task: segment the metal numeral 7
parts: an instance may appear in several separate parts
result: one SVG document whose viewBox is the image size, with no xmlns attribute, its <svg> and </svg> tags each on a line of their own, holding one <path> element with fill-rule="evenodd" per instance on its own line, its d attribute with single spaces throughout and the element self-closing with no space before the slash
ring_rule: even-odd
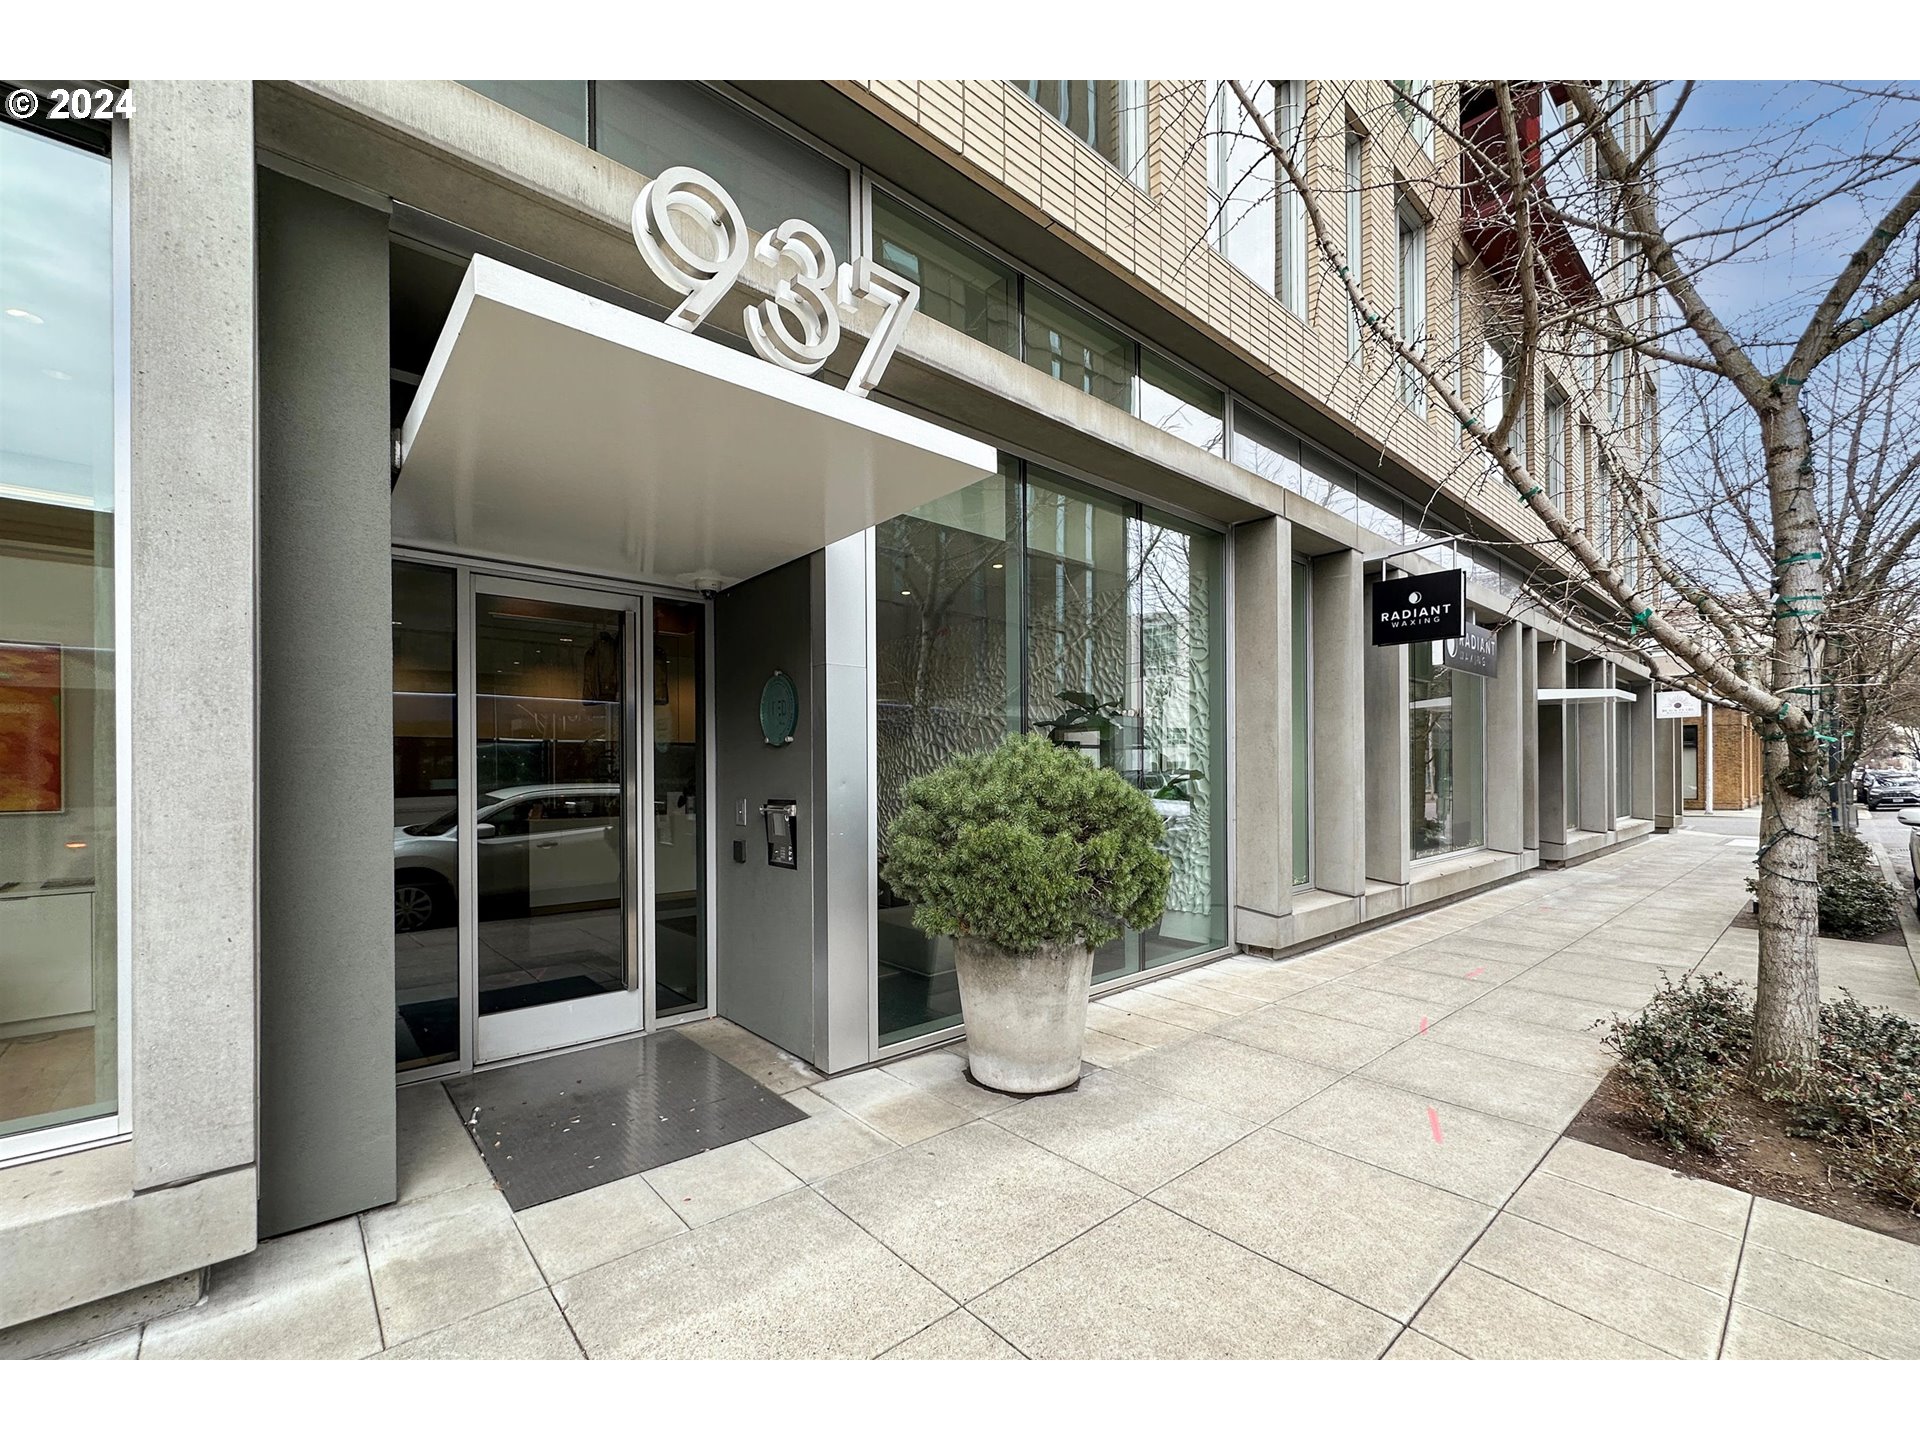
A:
<svg viewBox="0 0 1920 1440">
<path fill-rule="evenodd" d="M 864 258 L 842 264 L 838 271 L 838 300 L 841 310 L 851 312 L 861 299 L 875 298 L 887 309 L 856 363 L 845 389 L 859 396 L 868 396 L 886 369 L 920 300 L 920 286 Z"/>
</svg>

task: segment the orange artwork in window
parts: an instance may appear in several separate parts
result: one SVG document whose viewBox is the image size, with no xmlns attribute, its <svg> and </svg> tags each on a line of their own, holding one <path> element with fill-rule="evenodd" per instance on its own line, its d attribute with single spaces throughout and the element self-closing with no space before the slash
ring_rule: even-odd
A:
<svg viewBox="0 0 1920 1440">
<path fill-rule="evenodd" d="M 62 810 L 62 657 L 59 645 L 0 644 L 0 813 L 50 813 Z"/>
</svg>

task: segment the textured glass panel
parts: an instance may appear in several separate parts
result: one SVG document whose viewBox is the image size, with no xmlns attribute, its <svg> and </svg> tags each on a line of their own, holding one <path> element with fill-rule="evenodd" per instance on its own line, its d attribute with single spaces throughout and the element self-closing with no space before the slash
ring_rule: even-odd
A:
<svg viewBox="0 0 1920 1440">
<path fill-rule="evenodd" d="M 1014 270 L 922 217 L 884 191 L 873 190 L 873 236 L 876 262 L 921 287 L 920 312 L 1010 355 L 1019 352 L 1017 281 Z"/>
<path fill-rule="evenodd" d="M 0 408 L 0 1136 L 110 1114 L 117 1106 L 116 860 L 113 285 L 110 165 L 98 155 L 0 122 Z"/>
<path fill-rule="evenodd" d="M 1224 454 L 1225 428 L 1225 394 L 1143 347 L 1136 413 L 1146 422 L 1215 454 Z"/>
<path fill-rule="evenodd" d="M 999 474 L 876 527 L 876 749 L 879 835 L 882 847 L 908 781 L 960 754 L 990 747 L 1019 727 L 1019 616 L 1018 490 L 1012 461 Z M 882 884 L 878 902 L 878 1029 L 884 1045 L 959 1023 L 960 1013 L 951 940 L 927 938 L 913 923 L 913 910 Z"/>
<path fill-rule="evenodd" d="M 709 174 L 731 193 L 750 229 L 765 232 L 788 218 L 799 218 L 819 228 L 840 260 L 851 258 L 851 193 L 848 173 L 843 166 L 696 81 L 597 81 L 597 150 L 649 176 L 673 165 L 693 165 Z"/>
<path fill-rule="evenodd" d="M 467 80 L 460 83 L 536 122 L 582 144 L 588 143 L 587 114 L 587 80 Z"/>
<path fill-rule="evenodd" d="M 1296 560 L 1292 567 L 1291 746 L 1292 790 L 1293 882 L 1298 886 L 1312 883 L 1312 769 L 1310 760 L 1312 737 L 1311 569 L 1308 563 Z"/>
<path fill-rule="evenodd" d="M 1110 326 L 1035 285 L 1028 284 L 1025 302 L 1025 360 L 1030 366 L 1121 409 L 1131 410 L 1134 375 L 1134 342 Z"/>
<path fill-rule="evenodd" d="M 398 561 L 393 565 L 393 789 L 395 840 L 395 914 L 396 1064 L 401 1071 L 460 1058 L 459 1008 L 456 701 L 455 696 L 456 578 L 453 570 Z"/>
<path fill-rule="evenodd" d="M 1165 916 L 1140 938 L 1147 967 L 1220 947 L 1227 941 L 1225 708 L 1224 545 L 1221 535 L 1145 510 L 1136 534 L 1142 701 L 1140 769 L 1129 776 L 1151 796 L 1167 827 L 1167 852 L 1173 866 Z"/>
<path fill-rule="evenodd" d="M 1140 530 L 1130 506 L 1030 466 L 1026 526 L 1028 581 L 1028 727 L 1084 754 L 1090 761 L 1137 778 L 1146 768 L 1140 737 L 1140 631 L 1134 622 L 1141 549 Z M 1103 948 L 1094 961 L 1096 982 L 1140 969 L 1139 937 L 1129 934 Z"/>
</svg>

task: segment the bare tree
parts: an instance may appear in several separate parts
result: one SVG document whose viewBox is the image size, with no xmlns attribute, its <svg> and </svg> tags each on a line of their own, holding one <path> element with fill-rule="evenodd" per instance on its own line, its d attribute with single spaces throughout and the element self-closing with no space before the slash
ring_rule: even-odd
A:
<svg viewBox="0 0 1920 1440">
<path fill-rule="evenodd" d="M 1257 93 L 1267 82 L 1228 81 L 1237 120 L 1265 144 L 1286 204 L 1300 211 L 1325 284 L 1353 311 L 1360 342 L 1352 365 L 1453 416 L 1466 453 L 1443 487 L 1468 474 L 1519 501 L 1532 518 L 1537 600 L 1666 661 L 1674 684 L 1754 716 L 1766 754 L 1759 878 L 1761 935 L 1754 1070 L 1805 1071 L 1818 1047 L 1817 875 L 1826 806 L 1822 695 L 1837 561 L 1820 458 L 1834 415 L 1809 405 L 1808 392 L 1839 356 L 1920 301 L 1913 237 L 1920 198 L 1920 96 L 1899 87 L 1806 87 L 1815 98 L 1787 119 L 1742 133 L 1687 127 L 1695 85 L 1577 81 L 1393 82 L 1390 103 L 1428 150 L 1439 136 L 1441 164 L 1405 167 L 1389 181 L 1399 204 L 1460 213 L 1477 257 L 1479 329 L 1500 365 L 1477 365 L 1457 323 L 1451 359 L 1432 340 L 1432 305 L 1411 314 L 1426 286 L 1374 282 L 1373 268 L 1347 250 L 1350 221 L 1327 204 L 1352 181 L 1331 172 L 1326 130 L 1362 113 L 1387 134 L 1379 82 L 1325 83 L 1306 125 L 1290 122 Z M 1662 513 L 1657 390 L 1639 394 L 1654 366 L 1685 373 L 1749 426 L 1753 536 L 1728 558 L 1725 576 L 1703 576 L 1665 536 L 1678 517 Z M 1810 223 L 1848 214 L 1855 234 L 1810 294 L 1790 282 L 1736 314 L 1713 298 L 1716 274 L 1765 256 Z M 1525 420 L 1548 375 L 1586 421 L 1579 448 L 1598 470 L 1577 498 L 1556 479 Z M 1824 139 L 1850 114 L 1870 138 L 1852 150 Z"/>
</svg>

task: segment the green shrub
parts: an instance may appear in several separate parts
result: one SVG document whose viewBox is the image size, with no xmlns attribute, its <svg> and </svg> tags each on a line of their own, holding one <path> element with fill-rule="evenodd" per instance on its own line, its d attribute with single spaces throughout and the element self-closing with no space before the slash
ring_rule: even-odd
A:
<svg viewBox="0 0 1920 1440">
<path fill-rule="evenodd" d="M 1752 1010 L 1743 985 L 1719 975 L 1703 977 L 1684 976 L 1677 984 L 1667 977 L 1650 1003 L 1633 1019 L 1612 1018 L 1603 1044 L 1619 1056 L 1617 1071 L 1631 1105 L 1661 1141 L 1674 1149 L 1716 1150 L 1725 1134 L 1725 1097 L 1739 1063 L 1751 1047 Z"/>
<path fill-rule="evenodd" d="M 1899 892 L 1884 879 L 1873 850 L 1854 836 L 1836 832 L 1830 839 L 1826 858 L 1818 873 L 1818 931 L 1827 937 L 1847 939 L 1868 938 L 1898 927 Z M 1757 895 L 1757 880 L 1751 876 L 1745 881 L 1748 893 Z"/>
<path fill-rule="evenodd" d="M 1840 999 L 1822 1004 L 1820 1049 L 1816 1077 L 1791 1104 L 1793 1133 L 1821 1138 L 1848 1158 L 1853 1181 L 1896 1197 L 1913 1209 L 1920 1209 L 1920 1025 L 1897 1013 L 1863 1006 L 1844 990 Z"/>
<path fill-rule="evenodd" d="M 1840 833 L 1831 837 L 1826 865 L 1821 869 L 1818 901 L 1820 930 L 1825 934 L 1839 938 L 1867 938 L 1897 927 L 1898 892 L 1885 880 L 1872 849 L 1854 836 Z"/>
<path fill-rule="evenodd" d="M 1035 736 L 1015 736 L 991 751 L 959 757 L 905 787 L 903 811 L 889 829 L 883 877 L 897 895 L 916 905 L 915 921 L 927 935 L 975 935 L 1010 951 L 1029 951 L 1041 944 L 1080 941 L 1096 948 L 1121 934 L 1123 927 L 1149 929 L 1162 915 L 1171 868 L 1162 847 L 1165 826 L 1149 799 L 1113 770 L 1098 768 L 1076 752 Z"/>
</svg>

